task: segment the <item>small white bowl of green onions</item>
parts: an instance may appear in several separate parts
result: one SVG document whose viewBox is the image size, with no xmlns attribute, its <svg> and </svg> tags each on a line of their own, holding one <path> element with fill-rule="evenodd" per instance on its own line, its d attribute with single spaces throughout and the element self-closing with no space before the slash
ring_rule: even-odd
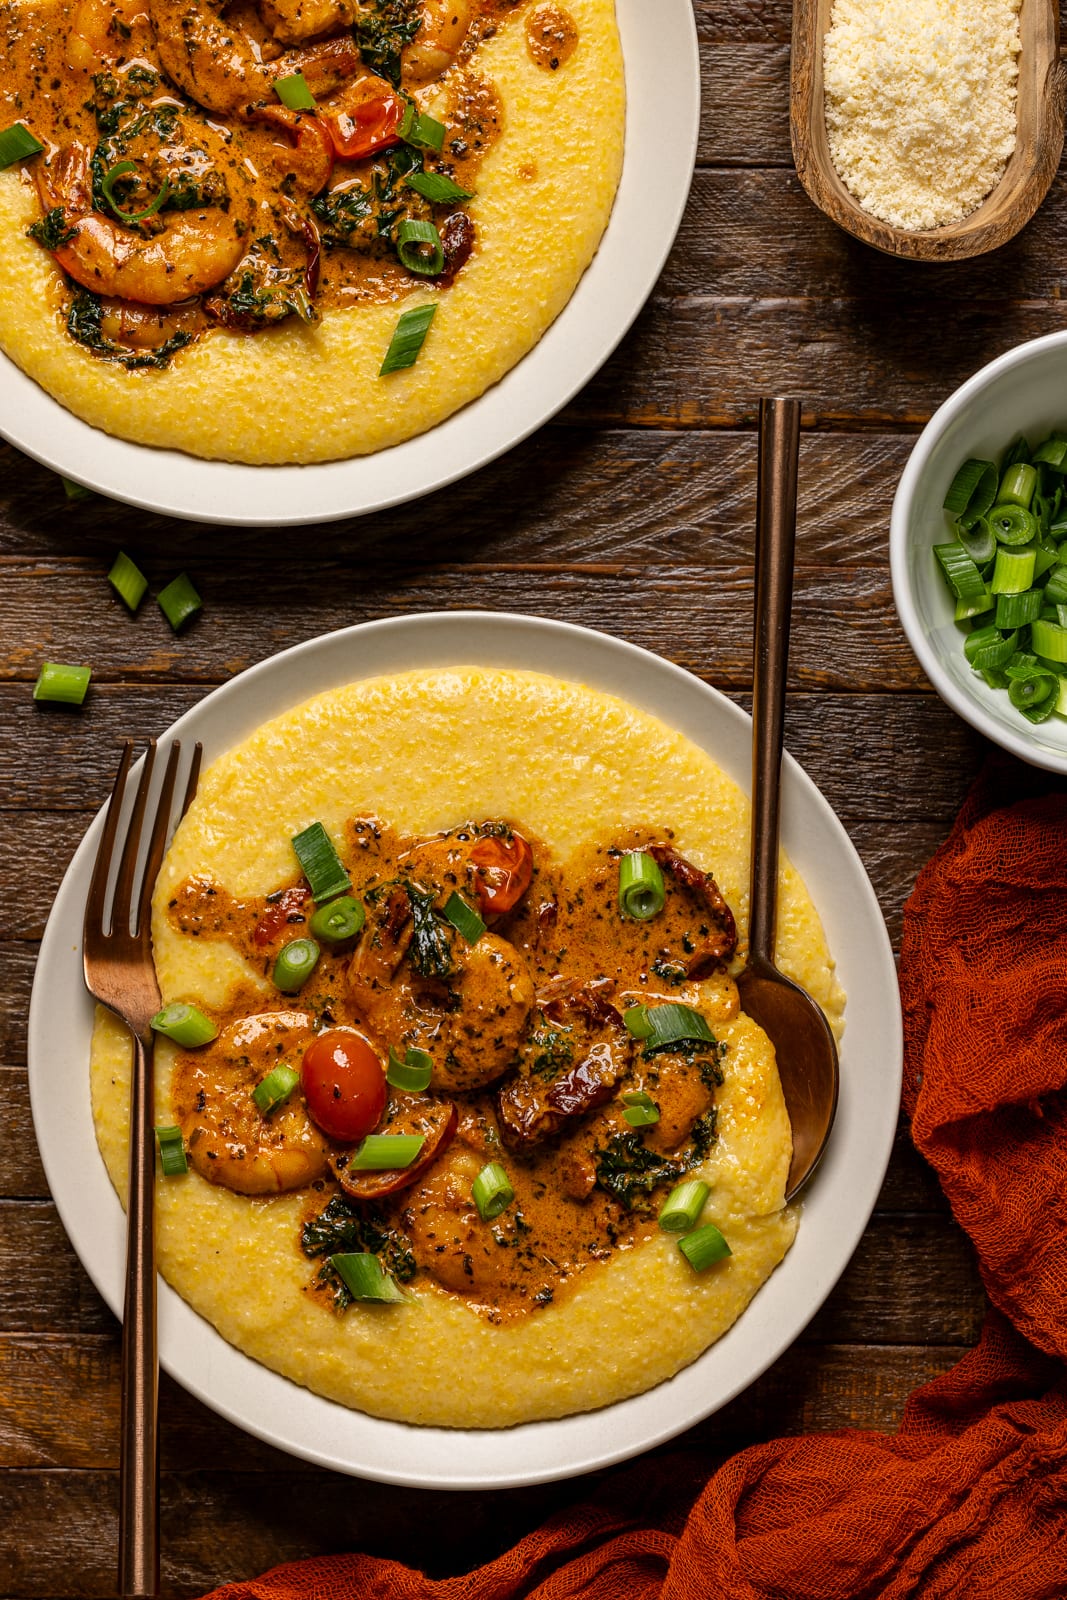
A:
<svg viewBox="0 0 1067 1600">
<path fill-rule="evenodd" d="M 979 371 L 944 403 L 922 433 L 901 479 L 892 509 L 890 545 L 894 597 L 901 621 L 923 669 L 942 698 L 978 731 L 1028 762 L 1058 772 L 1067 772 L 1067 331 L 1021 345 Z"/>
</svg>

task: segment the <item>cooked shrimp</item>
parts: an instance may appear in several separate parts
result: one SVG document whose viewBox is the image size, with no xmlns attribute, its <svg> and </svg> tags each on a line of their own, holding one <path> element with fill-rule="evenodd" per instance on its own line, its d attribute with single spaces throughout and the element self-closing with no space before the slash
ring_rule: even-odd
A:
<svg viewBox="0 0 1067 1600">
<path fill-rule="evenodd" d="M 62 224 L 52 251 L 57 262 L 72 279 L 100 295 L 157 307 L 175 305 L 216 285 L 229 275 L 245 251 L 239 217 L 213 205 L 165 215 L 163 232 L 147 236 L 93 210 L 89 150 L 78 144 L 66 147 L 34 170 L 38 191 L 45 213 L 60 210 Z"/>
<path fill-rule="evenodd" d="M 206 1049 L 179 1054 L 174 1070 L 172 1098 L 192 1166 L 206 1181 L 246 1194 L 273 1194 L 303 1187 L 324 1176 L 331 1145 L 309 1119 L 302 1091 L 298 1087 L 285 1102 L 264 1116 L 251 1096 L 258 1083 L 283 1060 L 298 1068 L 304 1049 L 313 1034 L 313 1017 L 302 1011 L 278 1011 L 249 1016 L 228 1027 Z"/>
<path fill-rule="evenodd" d="M 96 74 L 105 62 L 118 62 L 126 53 L 133 19 L 144 10 L 141 0 L 77 0 L 70 14 L 70 29 L 65 46 L 65 64 L 72 70 Z"/>
<path fill-rule="evenodd" d="M 261 0 L 260 13 L 275 38 L 281 43 L 296 44 L 350 27 L 364 8 L 355 0 Z"/>
<path fill-rule="evenodd" d="M 301 71 L 314 95 L 323 96 L 363 68 L 362 57 L 352 37 L 346 34 L 285 53 L 269 63 L 262 60 L 250 36 L 224 20 L 219 0 L 149 0 L 160 63 L 170 79 L 203 107 L 221 113 L 244 112 L 249 106 L 272 102 L 275 81 Z"/>
<path fill-rule="evenodd" d="M 466 38 L 474 17 L 475 0 L 423 0 L 420 28 L 410 44 L 405 47 L 401 56 L 401 79 L 406 88 L 419 88 L 439 80 L 453 65 Z"/>
</svg>

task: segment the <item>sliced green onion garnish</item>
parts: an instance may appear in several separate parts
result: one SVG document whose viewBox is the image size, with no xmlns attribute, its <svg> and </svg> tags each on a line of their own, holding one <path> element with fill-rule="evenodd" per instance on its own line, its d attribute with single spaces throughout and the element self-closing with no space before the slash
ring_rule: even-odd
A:
<svg viewBox="0 0 1067 1600">
<path fill-rule="evenodd" d="M 486 931 L 486 925 L 465 899 L 453 890 L 443 909 L 444 916 L 457 930 L 469 945 L 475 945 Z"/>
<path fill-rule="evenodd" d="M 1044 545 L 1039 542 L 1035 546 L 1034 552 L 1035 558 L 1035 566 L 1034 570 L 1035 582 L 1059 563 L 1059 553 L 1055 545 Z"/>
<path fill-rule="evenodd" d="M 630 1126 L 635 1127 L 652 1126 L 660 1121 L 659 1109 L 646 1091 L 627 1091 L 621 1096 L 624 1106 L 623 1117 Z"/>
<path fill-rule="evenodd" d="M 491 1221 L 501 1214 L 514 1200 L 515 1193 L 504 1168 L 499 1163 L 490 1163 L 483 1168 L 472 1185 L 472 1197 L 482 1220 Z"/>
<path fill-rule="evenodd" d="M 429 172 L 417 172 L 409 175 L 406 180 L 409 187 L 434 204 L 452 203 L 472 198 L 472 192 L 464 190 L 450 178 L 442 174 Z"/>
<path fill-rule="evenodd" d="M 649 1019 L 649 1009 L 647 1005 L 639 1004 L 630 1007 L 623 1013 L 623 1019 L 626 1027 L 633 1037 L 639 1040 L 643 1040 L 649 1038 L 652 1032 L 652 1025 Z"/>
<path fill-rule="evenodd" d="M 278 1063 L 256 1086 L 252 1093 L 252 1098 L 260 1112 L 265 1116 L 288 1098 L 300 1080 L 300 1074 L 296 1069 L 285 1063 Z"/>
<path fill-rule="evenodd" d="M 954 594 L 960 598 L 971 598 L 981 593 L 986 586 L 975 562 L 971 559 L 958 541 L 934 545 L 934 553 L 941 565 L 946 579 Z"/>
<path fill-rule="evenodd" d="M 637 920 L 648 920 L 662 911 L 665 903 L 665 890 L 663 874 L 653 857 L 642 851 L 632 851 L 622 855 L 619 865 L 618 903 L 623 914 Z"/>
<path fill-rule="evenodd" d="M 341 945 L 355 938 L 363 928 L 365 920 L 365 909 L 360 901 L 349 895 L 343 895 L 325 905 L 320 906 L 311 917 L 308 929 L 313 937 L 329 945 Z"/>
<path fill-rule="evenodd" d="M 116 217 L 127 223 L 135 223 L 143 220 L 159 211 L 171 193 L 168 179 L 164 179 L 161 189 L 149 204 L 139 212 L 131 213 L 122 209 L 113 193 L 113 184 L 119 177 L 137 171 L 136 164 L 129 160 L 124 160 L 112 166 L 100 181 L 100 188 L 108 205 Z"/>
<path fill-rule="evenodd" d="M 366 1136 L 349 1164 L 349 1170 L 353 1172 L 406 1169 L 416 1160 L 426 1142 L 423 1135 L 405 1135 L 371 1134 Z"/>
<path fill-rule="evenodd" d="M 956 599 L 953 619 L 957 622 L 967 620 L 990 611 L 994 606 L 996 602 L 991 592 L 987 589 L 983 594 L 972 599 Z"/>
<path fill-rule="evenodd" d="M 972 666 L 979 670 L 997 670 L 1005 666 L 1015 654 L 1018 643 L 1018 635 L 1015 631 L 1004 637 L 994 625 L 971 634 L 965 642 L 965 653 Z"/>
<path fill-rule="evenodd" d="M 695 1227 L 709 1195 L 709 1185 L 699 1180 L 690 1180 L 680 1184 L 671 1192 L 660 1211 L 658 1221 L 660 1228 L 671 1233 L 687 1233 Z"/>
<path fill-rule="evenodd" d="M 91 667 L 49 662 L 44 662 L 40 670 L 33 692 L 34 700 L 81 705 L 84 701 L 91 675 Z"/>
<path fill-rule="evenodd" d="M 272 975 L 273 984 L 283 993 L 296 993 L 301 989 L 312 973 L 319 959 L 320 947 L 312 938 L 301 937 L 283 946 L 276 959 Z"/>
<path fill-rule="evenodd" d="M 389 1085 L 405 1092 L 420 1093 L 430 1085 L 433 1069 L 433 1060 L 429 1053 L 411 1046 L 402 1059 L 393 1046 L 389 1047 L 386 1077 Z"/>
<path fill-rule="evenodd" d="M 1037 589 L 1031 589 L 1018 594 L 1000 594 L 997 598 L 996 604 L 995 625 L 997 629 L 1006 631 L 1016 629 L 1031 623 L 1040 616 L 1042 601 L 1042 592 Z"/>
<path fill-rule="evenodd" d="M 317 820 L 292 838 L 292 846 L 311 891 L 313 899 L 320 905 L 348 892 L 351 886 L 349 877 L 323 824 Z"/>
<path fill-rule="evenodd" d="M 968 529 L 958 526 L 958 538 L 965 551 L 976 564 L 981 565 L 994 558 L 996 550 L 996 538 L 986 519 L 982 516 Z"/>
<path fill-rule="evenodd" d="M 1035 467 L 1027 463 L 1019 462 L 1008 467 L 1002 474 L 997 497 L 1001 504 L 1012 504 L 1029 509 L 1038 481 L 1038 475 Z"/>
<path fill-rule="evenodd" d="M 61 477 L 65 495 L 68 500 L 77 501 L 92 498 L 92 492 L 85 486 L 65 477 Z"/>
<path fill-rule="evenodd" d="M 148 587 L 147 579 L 132 560 L 125 553 L 120 551 L 108 574 L 108 580 L 112 586 L 131 612 L 136 611 Z"/>
<path fill-rule="evenodd" d="M 1020 593 L 1031 587 L 1034 575 L 1035 559 L 1035 549 L 1018 550 L 1002 547 L 998 549 L 992 577 L 988 586 L 993 594 Z"/>
<path fill-rule="evenodd" d="M 1040 463 L 1045 464 L 1057 470 L 1064 470 L 1067 459 L 1067 436 L 1055 434 L 1046 440 L 1034 451 L 1032 459 L 1035 464 Z"/>
<path fill-rule="evenodd" d="M 407 143 L 420 148 L 427 148 L 439 153 L 443 147 L 446 130 L 445 125 L 426 115 L 419 112 L 413 101 L 408 101 L 398 132 L 401 139 Z"/>
<path fill-rule="evenodd" d="M 166 1005 L 151 1019 L 150 1026 L 155 1032 L 163 1034 L 184 1048 L 195 1048 L 208 1043 L 217 1037 L 218 1028 L 198 1007 L 187 1003 L 173 1002 Z"/>
<path fill-rule="evenodd" d="M 998 478 L 995 463 L 972 459 L 964 463 L 957 472 L 944 500 L 944 509 L 953 514 L 958 515 L 970 510 L 982 515 L 994 501 Z M 985 505 L 975 504 L 985 497 Z"/>
<path fill-rule="evenodd" d="M 1009 680 L 1008 690 L 1010 701 L 1017 709 L 1026 710 L 1041 704 L 1051 695 L 1055 701 L 1057 690 L 1057 675 L 1050 673 L 1035 673 L 1025 678 L 1013 678 Z"/>
<path fill-rule="evenodd" d="M 407 1299 L 393 1278 L 384 1270 L 376 1254 L 361 1253 L 336 1254 L 329 1257 L 329 1264 L 339 1276 L 354 1300 L 384 1303 L 405 1303 Z"/>
<path fill-rule="evenodd" d="M 41 152 L 44 147 L 20 121 L 0 131 L 0 169 L 8 167 L 16 162 Z"/>
<path fill-rule="evenodd" d="M 1058 623 L 1047 620 L 1038 619 L 1033 622 L 1031 638 L 1034 651 L 1041 657 L 1059 664 L 1067 664 L 1067 629 Z"/>
<path fill-rule="evenodd" d="M 293 111 L 312 111 L 316 109 L 316 101 L 302 72 L 298 72 L 275 80 L 274 87 L 279 99 L 286 108 Z"/>
<path fill-rule="evenodd" d="M 416 361 L 437 308 L 435 303 L 403 312 L 399 319 L 379 372 L 380 376 L 411 367 Z"/>
<path fill-rule="evenodd" d="M 444 266 L 444 251 L 438 231 L 431 221 L 407 219 L 399 224 L 396 236 L 397 254 L 402 264 L 410 271 L 422 276 L 432 277 L 440 274 Z"/>
<path fill-rule="evenodd" d="M 1010 546 L 1019 546 L 1029 543 L 1037 534 L 1037 522 L 1030 512 L 1020 505 L 1009 503 L 996 505 L 988 513 L 986 519 L 999 544 Z"/>
<path fill-rule="evenodd" d="M 1043 592 L 1046 600 L 1053 604 L 1067 604 L 1067 566 L 1060 565 L 1050 571 Z"/>
<path fill-rule="evenodd" d="M 668 1002 L 647 1007 L 647 1015 L 650 1031 L 646 1038 L 646 1049 L 650 1051 L 670 1044 L 685 1042 L 716 1043 L 715 1038 L 703 1016 L 693 1008 L 681 1003 Z"/>
<path fill-rule="evenodd" d="M 154 1130 L 159 1150 L 161 1171 L 165 1177 L 179 1176 L 188 1172 L 188 1166 L 182 1132 L 177 1125 L 157 1126 Z"/>
<path fill-rule="evenodd" d="M 187 575 L 183 573 L 162 589 L 156 599 L 172 629 L 176 632 L 193 616 L 201 609 L 202 601 Z"/>
<path fill-rule="evenodd" d="M 730 1247 L 718 1228 L 713 1224 L 706 1224 L 678 1241 L 678 1247 L 689 1262 L 694 1271 L 701 1272 L 711 1265 L 732 1254 Z"/>
</svg>

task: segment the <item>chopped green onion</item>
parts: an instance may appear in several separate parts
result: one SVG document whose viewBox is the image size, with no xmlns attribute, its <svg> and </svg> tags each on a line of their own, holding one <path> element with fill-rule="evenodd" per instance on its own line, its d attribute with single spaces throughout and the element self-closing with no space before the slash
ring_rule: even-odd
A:
<svg viewBox="0 0 1067 1600">
<path fill-rule="evenodd" d="M 344 895 L 318 908 L 310 919 L 309 932 L 317 939 L 328 945 L 341 945 L 355 938 L 362 930 L 365 920 L 365 910 L 362 902 L 352 896 Z"/>
<path fill-rule="evenodd" d="M 993 608 L 996 602 L 991 592 L 987 589 L 979 596 L 969 600 L 957 599 L 955 603 L 954 618 L 956 622 L 967 620 L 987 612 Z"/>
<path fill-rule="evenodd" d="M 1057 691 L 1057 674 L 1043 672 L 1035 672 L 1024 678 L 1012 678 L 1010 673 L 1008 691 L 1011 704 L 1020 710 L 1026 710 L 1039 705 L 1051 695 L 1055 701 Z"/>
<path fill-rule="evenodd" d="M 1038 475 L 1034 466 L 1023 462 L 1011 464 L 1002 474 L 998 494 L 999 504 L 1014 504 L 1028 510 L 1038 483 Z"/>
<path fill-rule="evenodd" d="M 1050 571 L 1043 592 L 1047 600 L 1053 604 L 1067 604 L 1067 566 L 1061 565 Z"/>
<path fill-rule="evenodd" d="M 424 171 L 408 174 L 407 185 L 433 204 L 451 203 L 472 198 L 472 193 L 463 189 L 450 178 L 442 174 Z"/>
<path fill-rule="evenodd" d="M 67 500 L 76 501 L 92 498 L 92 492 L 85 486 L 65 477 L 60 477 Z"/>
<path fill-rule="evenodd" d="M 491 1221 L 501 1214 L 514 1200 L 515 1193 L 504 1168 L 499 1163 L 490 1163 L 483 1168 L 472 1184 L 472 1197 L 482 1220 Z"/>
<path fill-rule="evenodd" d="M 81 705 L 84 701 L 91 675 L 91 667 L 49 662 L 45 662 L 41 667 L 33 692 L 34 700 Z"/>
<path fill-rule="evenodd" d="M 405 1135 L 371 1134 L 366 1136 L 349 1164 L 349 1170 L 353 1172 L 364 1171 L 396 1170 L 408 1168 L 417 1158 L 426 1142 L 423 1135 Z"/>
<path fill-rule="evenodd" d="M 8 167 L 19 161 L 40 153 L 44 147 L 20 121 L 0 131 L 0 169 Z"/>
<path fill-rule="evenodd" d="M 982 515 L 994 502 L 998 478 L 995 463 L 972 459 L 964 463 L 957 472 L 944 500 L 944 510 L 957 515 L 970 511 Z M 984 505 L 977 503 L 984 499 Z"/>
<path fill-rule="evenodd" d="M 157 597 L 157 602 L 175 633 L 193 616 L 202 608 L 202 601 L 187 575 L 183 573 L 162 589 Z"/>
<path fill-rule="evenodd" d="M 318 906 L 348 892 L 351 887 L 350 879 L 323 824 L 317 820 L 292 838 L 292 846 L 311 891 L 312 896 Z"/>
<path fill-rule="evenodd" d="M 647 1006 L 647 1015 L 650 1031 L 646 1038 L 646 1051 L 652 1051 L 674 1043 L 716 1043 L 715 1038 L 703 1016 L 690 1006 L 675 1002 Z"/>
<path fill-rule="evenodd" d="M 981 593 L 986 586 L 976 564 L 967 554 L 958 541 L 934 546 L 934 553 L 941 565 L 946 579 L 957 598 L 971 598 Z"/>
<path fill-rule="evenodd" d="M 1033 622 L 1031 637 L 1033 648 L 1037 655 L 1060 664 L 1067 664 L 1067 630 L 1060 623 L 1047 620 L 1038 619 Z"/>
<path fill-rule="evenodd" d="M 675 1187 L 660 1210 L 658 1221 L 661 1230 L 674 1233 L 687 1233 L 695 1227 L 711 1190 L 706 1183 L 699 1180 L 688 1180 Z"/>
<path fill-rule="evenodd" d="M 169 179 L 164 178 L 160 191 L 144 209 L 135 213 L 130 213 L 122 209 L 115 197 L 113 191 L 114 182 L 120 177 L 137 171 L 136 164 L 130 160 L 124 160 L 113 165 L 100 181 L 100 189 L 110 209 L 118 219 L 126 223 L 137 223 L 156 213 L 162 208 L 170 193 Z"/>
<path fill-rule="evenodd" d="M 413 101 L 408 101 L 398 132 L 401 140 L 416 147 L 431 149 L 438 154 L 442 149 L 446 132 L 445 125 L 426 115 L 419 112 Z"/>
<path fill-rule="evenodd" d="M 443 909 L 444 916 L 457 930 L 469 945 L 474 946 L 486 931 L 486 925 L 465 899 L 453 890 Z"/>
<path fill-rule="evenodd" d="M 620 909 L 625 915 L 637 920 L 647 920 L 659 914 L 665 905 L 665 889 L 662 871 L 652 856 L 641 850 L 624 853 L 620 860 L 618 898 Z"/>
<path fill-rule="evenodd" d="M 1065 461 L 1067 461 L 1067 436 L 1055 434 L 1046 440 L 1034 451 L 1032 459 L 1035 464 L 1045 464 L 1056 470 L 1065 470 Z"/>
<path fill-rule="evenodd" d="M 430 1085 L 433 1069 L 433 1060 L 429 1053 L 411 1046 L 401 1059 L 394 1047 L 390 1045 L 386 1077 L 389 1085 L 405 1092 L 420 1093 Z"/>
<path fill-rule="evenodd" d="M 973 561 L 979 566 L 994 558 L 997 545 L 995 536 L 987 520 L 981 516 L 968 530 L 958 525 L 957 536 L 961 545 Z"/>
<path fill-rule="evenodd" d="M 120 551 L 108 574 L 108 580 L 112 586 L 131 612 L 136 611 L 148 588 L 148 581 L 135 564 L 125 553 Z"/>
<path fill-rule="evenodd" d="M 646 1091 L 627 1091 L 621 1096 L 624 1106 L 623 1117 L 630 1126 L 635 1127 L 652 1126 L 660 1121 L 660 1111 Z"/>
<path fill-rule="evenodd" d="M 429 304 L 403 313 L 399 318 L 379 373 L 379 377 L 411 367 L 416 361 L 437 308 L 435 304 Z"/>
<path fill-rule="evenodd" d="M 1021 436 L 1007 449 L 1001 468 L 1002 472 L 1018 462 L 1029 462 L 1031 453 L 1026 437 Z"/>
<path fill-rule="evenodd" d="M 1034 578 L 1035 558 L 1035 549 L 1012 549 L 1002 547 L 998 549 L 992 577 L 988 586 L 994 595 L 1020 593 L 1031 587 Z"/>
<path fill-rule="evenodd" d="M 272 976 L 273 983 L 281 992 L 290 994 L 298 992 L 311 975 L 320 957 L 320 947 L 312 938 L 301 937 L 283 946 L 276 959 Z"/>
<path fill-rule="evenodd" d="M 252 1098 L 260 1112 L 265 1116 L 288 1098 L 300 1080 L 300 1074 L 296 1069 L 285 1063 L 278 1063 L 256 1086 L 252 1093 Z"/>
<path fill-rule="evenodd" d="M 330 1255 L 329 1262 L 355 1301 L 386 1303 L 405 1303 L 408 1298 L 382 1266 L 377 1255 L 363 1252 Z"/>
<path fill-rule="evenodd" d="M 276 79 L 273 86 L 279 99 L 286 108 L 293 111 L 315 111 L 316 101 L 302 72 L 298 72 Z"/>
<path fill-rule="evenodd" d="M 629 1007 L 623 1014 L 623 1019 L 626 1027 L 633 1037 L 639 1040 L 644 1040 L 650 1037 L 652 1033 L 652 1025 L 649 1019 L 649 1007 L 643 1003 Z"/>
<path fill-rule="evenodd" d="M 678 1247 L 689 1262 L 694 1271 L 701 1272 L 713 1264 L 732 1254 L 730 1247 L 716 1225 L 708 1223 L 678 1241 Z"/>
<path fill-rule="evenodd" d="M 150 1025 L 153 1030 L 166 1036 L 184 1048 L 195 1048 L 206 1044 L 217 1038 L 218 1028 L 197 1006 L 179 1002 L 173 1002 L 166 1005 L 151 1018 Z"/>
<path fill-rule="evenodd" d="M 1003 545 L 1016 546 L 1027 544 L 1036 536 L 1037 530 L 1036 520 L 1029 511 L 1017 504 L 999 504 L 990 510 L 986 519 L 998 542 Z"/>
<path fill-rule="evenodd" d="M 1032 623 L 1039 617 L 1042 603 L 1042 592 L 1038 589 L 1030 589 L 1018 594 L 999 594 L 996 602 L 995 625 L 997 629 L 1005 631 L 1013 630 Z"/>
<path fill-rule="evenodd" d="M 181 1128 L 173 1125 L 157 1126 L 154 1130 L 159 1150 L 161 1171 L 165 1177 L 179 1176 L 188 1172 L 188 1165 Z"/>
<path fill-rule="evenodd" d="M 1005 638 L 995 626 L 989 625 L 970 634 L 964 643 L 964 652 L 971 665 L 978 670 L 996 670 L 1005 666 L 1015 653 L 1018 642 L 1018 634 L 1013 632 Z"/>
<path fill-rule="evenodd" d="M 409 270 L 421 276 L 434 277 L 440 274 L 444 266 L 444 249 L 437 229 L 431 221 L 412 219 L 405 219 L 398 227 L 396 237 L 396 250 L 401 263 Z"/>
</svg>

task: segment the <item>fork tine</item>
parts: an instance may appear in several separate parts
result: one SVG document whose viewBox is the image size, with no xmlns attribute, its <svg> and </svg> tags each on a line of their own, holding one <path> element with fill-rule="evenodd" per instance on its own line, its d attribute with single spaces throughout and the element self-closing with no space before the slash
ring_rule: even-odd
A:
<svg viewBox="0 0 1067 1600">
<path fill-rule="evenodd" d="M 149 740 L 143 768 L 128 828 L 115 887 L 111 921 L 111 931 L 115 930 L 118 919 L 125 917 L 122 932 L 130 931 L 133 906 L 133 887 L 142 828 L 157 747 L 155 740 Z"/>
<path fill-rule="evenodd" d="M 194 747 L 191 765 L 185 793 L 182 805 L 182 817 L 188 809 L 196 795 L 198 787 L 203 749 L 202 743 L 198 740 Z"/>
<path fill-rule="evenodd" d="M 180 741 L 174 740 L 171 746 L 162 784 L 157 801 L 136 910 L 135 935 L 141 934 L 145 929 L 156 878 L 161 864 L 169 829 L 174 790 L 181 751 Z"/>
<path fill-rule="evenodd" d="M 105 820 L 104 830 L 98 849 L 86 905 L 85 925 L 86 937 L 91 932 L 103 929 L 106 891 L 123 798 L 133 750 L 133 742 L 126 740 L 124 745 Z"/>
</svg>

